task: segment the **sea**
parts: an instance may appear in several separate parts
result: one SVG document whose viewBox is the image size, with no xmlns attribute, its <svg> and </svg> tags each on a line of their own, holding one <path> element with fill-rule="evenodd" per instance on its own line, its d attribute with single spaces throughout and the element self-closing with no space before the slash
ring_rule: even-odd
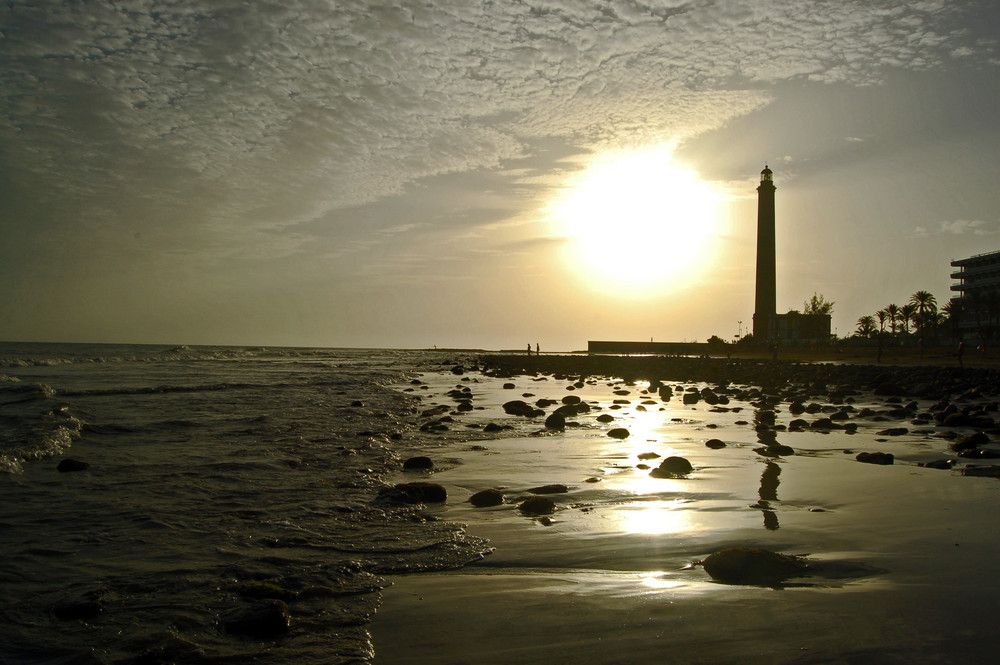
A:
<svg viewBox="0 0 1000 665">
<path fill-rule="evenodd" d="M 452 569 L 485 556 L 489 544 L 415 506 L 397 505 L 380 498 L 410 448 L 424 444 L 417 422 L 420 402 L 403 388 L 426 372 L 441 371 L 471 359 L 435 351 L 15 343 L 0 343 L 0 663 L 10 664 L 294 663 L 298 665 L 372 662 L 375 656 L 367 627 L 378 606 L 386 575 Z M 289 633 L 271 637 L 247 633 L 240 622 L 276 597 L 287 605 L 292 619 Z M 83 470 L 59 471 L 64 460 L 75 460 Z"/>
</svg>

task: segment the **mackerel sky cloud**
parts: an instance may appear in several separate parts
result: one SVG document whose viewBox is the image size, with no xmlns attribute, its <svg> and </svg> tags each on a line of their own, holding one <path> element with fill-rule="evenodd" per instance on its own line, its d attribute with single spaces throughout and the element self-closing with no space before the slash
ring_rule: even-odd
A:
<svg viewBox="0 0 1000 665">
<path fill-rule="evenodd" d="M 764 161 L 771 160 L 778 190 L 779 281 L 807 280 L 804 293 L 779 291 L 779 306 L 796 307 L 816 289 L 837 302 L 845 323 L 922 288 L 947 298 L 948 264 L 976 247 L 918 244 L 886 264 L 887 283 L 871 247 L 953 219 L 997 220 L 996 145 L 997 12 L 988 2 L 607 1 L 433 2 L 63 2 L 8 2 L 0 11 L 0 259 L 0 337 L 10 339 L 399 346 L 521 346 L 524 336 L 544 336 L 556 347 L 577 348 L 593 336 L 701 338 L 728 331 L 750 314 L 752 261 L 741 249 L 753 232 L 753 186 Z M 663 145 L 687 166 L 732 194 L 731 214 L 751 216 L 719 233 L 718 311 L 702 312 L 677 295 L 620 305 L 604 297 L 601 309 L 557 267 L 561 233 L 543 223 L 545 203 L 596 155 Z M 825 233 L 839 253 L 837 268 L 819 251 Z M 896 289 L 890 294 L 859 294 L 865 281 Z"/>
</svg>

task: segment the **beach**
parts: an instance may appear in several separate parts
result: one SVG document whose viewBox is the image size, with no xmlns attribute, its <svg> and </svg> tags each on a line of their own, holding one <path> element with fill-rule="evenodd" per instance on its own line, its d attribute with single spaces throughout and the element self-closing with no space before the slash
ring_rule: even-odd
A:
<svg viewBox="0 0 1000 665">
<path fill-rule="evenodd" d="M 995 378 L 990 368 L 958 373 L 950 367 L 904 363 L 891 367 L 780 364 L 780 368 L 717 358 L 699 370 L 694 359 L 661 360 L 662 384 L 673 392 L 667 400 L 631 367 L 654 367 L 647 361 L 544 356 L 485 358 L 483 371 L 425 373 L 410 390 L 423 408 L 449 406 L 450 419 L 439 441 L 408 452 L 434 459 L 434 471 L 398 472 L 394 482 L 429 481 L 447 488 L 448 501 L 426 507 L 434 517 L 466 524 L 469 535 L 486 537 L 494 549 L 486 558 L 457 570 L 421 575 L 392 575 L 370 630 L 377 663 L 895 663 L 991 662 L 996 640 L 992 614 L 1000 598 L 1000 585 L 992 574 L 998 542 L 1000 479 L 970 475 L 991 472 L 996 411 Z M 752 583 L 728 583 L 714 579 L 699 561 L 735 546 L 794 556 L 804 565 L 803 575 Z M 545 428 L 545 418 L 570 394 L 591 408 L 572 417 L 565 430 Z M 503 410 L 505 402 L 554 400 L 541 417 L 512 416 Z M 650 477 L 667 457 L 684 457 L 692 472 L 672 477 Z M 949 407 L 979 416 L 975 426 L 946 424 L 934 415 Z M 552 514 L 526 516 L 518 507 L 534 495 L 554 500 Z M 478 509 L 468 501 L 475 493 L 491 488 L 503 491 L 503 504 Z M 956 441 L 983 430 L 977 459 L 957 456 Z M 892 464 L 863 463 L 861 453 L 892 454 Z M 474 409 L 458 411 L 456 395 L 468 387 Z M 489 423 L 513 427 L 491 436 L 482 433 Z M 750 380 L 755 373 L 770 387 L 761 392 Z M 607 436 L 615 428 L 629 431 L 625 439 Z M 722 384 L 718 371 L 740 378 Z M 706 446 L 714 438 L 725 447 Z"/>
</svg>

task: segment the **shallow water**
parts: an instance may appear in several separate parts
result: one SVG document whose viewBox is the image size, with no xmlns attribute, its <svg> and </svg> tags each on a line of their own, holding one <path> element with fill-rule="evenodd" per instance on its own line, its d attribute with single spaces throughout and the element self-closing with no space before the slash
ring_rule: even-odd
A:
<svg viewBox="0 0 1000 665">
<path fill-rule="evenodd" d="M 404 449 L 422 435 L 413 428 L 415 400 L 393 387 L 418 368 L 432 367 L 448 358 L 419 352 L 9 344 L 0 346 L 0 509 L 0 663 L 150 662 L 200 663 L 222 658 L 265 663 L 367 662 L 373 656 L 366 625 L 377 606 L 384 573 L 435 570 L 457 566 L 483 556 L 484 542 L 466 536 L 458 525 L 433 520 L 416 510 L 381 504 L 374 499 Z M 292 617 L 291 633 L 274 640 L 248 638 L 226 632 L 226 620 L 252 607 L 261 581 L 282 588 Z M 56 471 L 57 462 L 67 456 L 89 463 L 89 470 L 66 473 Z"/>
</svg>

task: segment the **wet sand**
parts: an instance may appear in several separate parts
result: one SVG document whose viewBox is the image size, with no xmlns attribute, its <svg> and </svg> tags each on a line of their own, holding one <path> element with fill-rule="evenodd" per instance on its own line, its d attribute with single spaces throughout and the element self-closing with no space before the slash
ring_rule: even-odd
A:
<svg viewBox="0 0 1000 665">
<path fill-rule="evenodd" d="M 912 399 L 874 395 L 867 386 L 844 398 L 832 384 L 813 390 L 809 400 L 824 410 L 792 415 L 787 398 L 772 406 L 739 383 L 718 392 L 729 404 L 683 404 L 682 392 L 716 384 L 667 379 L 675 394 L 665 402 L 640 379 L 631 385 L 592 374 L 582 388 L 569 390 L 578 378 L 558 378 L 550 373 L 501 377 L 443 372 L 422 376 L 421 408 L 457 404 L 446 392 L 469 386 L 475 410 L 454 413 L 436 442 L 408 452 L 432 457 L 434 472 L 399 472 L 397 481 L 428 480 L 448 489 L 448 502 L 427 507 L 437 517 L 466 523 L 471 534 L 488 537 L 496 550 L 482 561 L 451 572 L 394 577 L 371 628 L 377 662 L 386 663 L 899 663 L 991 663 L 997 639 L 993 615 L 1000 599 L 1000 583 L 993 574 L 1000 540 L 1000 479 L 963 476 L 962 468 L 996 461 L 958 459 L 948 444 L 974 429 L 916 420 L 943 396 L 961 408 L 992 402 L 996 395 L 971 394 L 946 371 L 940 379 L 962 393 L 919 396 L 916 410 L 905 418 L 893 411 Z M 696 561 L 734 545 L 805 556 L 815 573 L 771 587 L 717 583 Z M 561 399 L 576 394 L 593 408 L 564 431 L 545 430 L 544 419 L 506 415 L 500 405 L 511 400 Z M 551 517 L 525 516 L 516 508 L 535 486 L 565 484 L 567 492 L 547 495 L 557 504 Z M 787 431 L 794 418 L 815 421 L 847 407 L 854 434 L 843 429 Z M 695 468 L 684 478 L 651 478 L 648 469 L 671 455 L 686 457 Z M 504 505 L 474 508 L 467 498 L 486 488 L 504 489 Z M 866 464 L 854 459 L 861 451 L 893 453 L 893 466 Z M 499 436 L 485 436 L 480 428 L 491 422 L 515 427 Z M 918 465 L 949 458 L 957 462 L 951 470 Z M 756 427 L 767 411 L 774 410 L 774 427 Z M 616 426 L 630 430 L 623 441 L 607 435 Z M 727 444 L 719 450 L 704 445 L 714 437 Z M 905 426 L 906 434 L 878 434 Z M 612 415 L 614 422 L 598 422 L 600 414 Z"/>
</svg>

